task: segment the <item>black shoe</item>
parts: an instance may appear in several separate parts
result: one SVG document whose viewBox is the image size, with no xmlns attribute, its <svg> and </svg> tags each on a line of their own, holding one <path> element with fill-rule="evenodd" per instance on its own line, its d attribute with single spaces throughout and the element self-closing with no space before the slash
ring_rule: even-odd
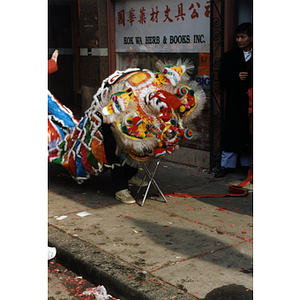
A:
<svg viewBox="0 0 300 300">
<path fill-rule="evenodd" d="M 228 169 L 224 167 L 221 167 L 215 174 L 215 178 L 219 178 L 223 177 L 228 173 Z"/>
</svg>

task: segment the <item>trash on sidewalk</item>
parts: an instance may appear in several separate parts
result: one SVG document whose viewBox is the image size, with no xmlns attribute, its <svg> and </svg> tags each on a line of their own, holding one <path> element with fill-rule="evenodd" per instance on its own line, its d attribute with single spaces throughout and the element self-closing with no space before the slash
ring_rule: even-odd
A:
<svg viewBox="0 0 300 300">
<path fill-rule="evenodd" d="M 54 247 L 48 247 L 48 260 L 49 260 L 53 259 L 56 255 L 56 248 Z"/>
<path fill-rule="evenodd" d="M 81 213 L 77 213 L 76 215 L 81 217 L 85 217 L 86 216 L 91 215 L 91 213 L 85 212 L 79 212 Z"/>
<path fill-rule="evenodd" d="M 98 300 L 109 300 L 114 299 L 119 300 L 115 298 L 114 298 L 107 294 L 107 292 L 104 286 L 102 285 L 97 286 L 99 287 L 93 288 L 89 288 L 81 294 L 84 295 L 93 295 Z"/>
<path fill-rule="evenodd" d="M 57 217 L 56 220 L 62 220 L 68 217 L 66 216 L 59 216 L 61 217 Z"/>
</svg>

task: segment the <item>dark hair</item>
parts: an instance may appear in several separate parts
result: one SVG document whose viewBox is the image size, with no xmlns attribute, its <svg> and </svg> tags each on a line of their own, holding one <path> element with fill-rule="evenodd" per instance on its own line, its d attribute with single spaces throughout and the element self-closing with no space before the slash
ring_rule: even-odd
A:
<svg viewBox="0 0 300 300">
<path fill-rule="evenodd" d="M 236 34 L 241 33 L 246 33 L 249 37 L 253 36 L 253 28 L 252 23 L 248 22 L 246 22 L 241 24 L 237 27 L 236 32 Z"/>
</svg>

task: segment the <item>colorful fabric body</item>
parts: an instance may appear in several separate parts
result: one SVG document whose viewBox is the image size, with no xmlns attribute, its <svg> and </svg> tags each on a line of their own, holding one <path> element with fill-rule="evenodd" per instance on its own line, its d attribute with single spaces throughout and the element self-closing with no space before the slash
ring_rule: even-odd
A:
<svg viewBox="0 0 300 300">
<path fill-rule="evenodd" d="M 65 138 L 65 136 L 72 132 L 78 123 L 78 122 L 74 117 L 72 112 L 66 107 L 62 104 L 48 91 L 48 152 L 50 153 L 55 150 L 57 145 Z"/>
</svg>

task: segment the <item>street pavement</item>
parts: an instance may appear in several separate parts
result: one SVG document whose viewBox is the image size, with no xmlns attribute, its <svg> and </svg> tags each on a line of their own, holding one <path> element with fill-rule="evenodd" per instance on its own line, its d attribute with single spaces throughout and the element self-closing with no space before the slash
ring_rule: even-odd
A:
<svg viewBox="0 0 300 300">
<path fill-rule="evenodd" d="M 77 184 L 72 178 L 63 176 L 53 164 L 49 164 L 48 213 L 48 245 L 57 247 L 57 259 L 66 267 L 86 278 L 95 285 L 104 285 L 109 294 L 123 294 L 125 299 L 187 299 L 252 299 L 253 281 L 253 202 L 252 183 L 244 187 L 249 191 L 249 195 L 240 197 L 206 198 L 195 197 L 201 194 L 223 194 L 228 192 L 229 184 L 237 185 L 247 178 L 244 174 L 237 172 L 218 179 L 206 170 L 163 160 L 154 179 L 165 194 L 180 194 L 197 195 L 193 197 L 167 197 L 167 204 L 156 192 L 152 186 L 144 205 L 141 207 L 142 194 L 138 195 L 136 204 L 123 204 L 115 199 L 109 169 L 98 176 L 93 176 L 81 185 Z M 132 193 L 134 197 L 138 188 L 132 188 Z M 139 177 L 143 177 L 144 171 L 140 168 Z"/>
</svg>

